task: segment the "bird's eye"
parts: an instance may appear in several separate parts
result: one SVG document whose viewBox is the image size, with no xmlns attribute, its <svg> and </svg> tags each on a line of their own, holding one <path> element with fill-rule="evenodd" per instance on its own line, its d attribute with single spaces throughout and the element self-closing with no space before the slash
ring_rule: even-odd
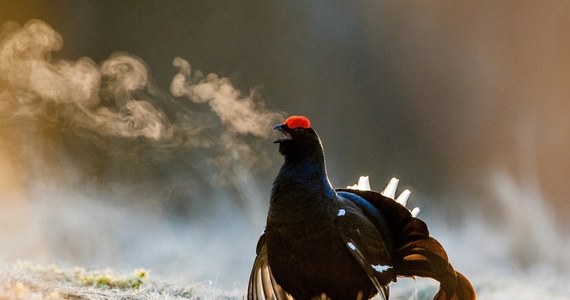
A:
<svg viewBox="0 0 570 300">
<path fill-rule="evenodd" d="M 300 127 L 296 128 L 295 127 L 295 132 L 300 135 L 301 133 L 302 135 L 305 131 L 304 128 Z"/>
</svg>

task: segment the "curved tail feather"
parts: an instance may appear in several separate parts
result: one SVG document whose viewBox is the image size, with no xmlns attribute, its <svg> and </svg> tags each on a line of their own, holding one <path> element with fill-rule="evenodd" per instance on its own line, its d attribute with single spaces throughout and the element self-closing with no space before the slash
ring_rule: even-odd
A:
<svg viewBox="0 0 570 300">
<path fill-rule="evenodd" d="M 476 300 L 475 290 L 467 278 L 453 268 L 449 261 L 446 251 L 438 241 L 430 236 L 427 226 L 422 220 L 412 216 L 409 210 L 394 200 L 377 192 L 348 189 L 339 189 L 336 191 L 348 191 L 366 199 L 382 212 L 389 225 L 389 232 L 392 242 L 393 251 L 392 260 L 394 271 L 397 276 L 413 277 L 418 276 L 432 278 L 440 282 L 440 288 L 433 300 Z"/>
<path fill-rule="evenodd" d="M 396 255 L 394 258 L 394 270 L 398 276 L 419 276 L 432 278 L 440 282 L 440 289 L 433 299 L 438 300 L 447 300 L 451 299 L 464 300 L 476 299 L 475 290 L 467 278 L 463 275 L 455 270 L 449 262 L 446 254 L 440 243 L 429 236 L 427 239 L 413 241 L 396 250 Z"/>
</svg>

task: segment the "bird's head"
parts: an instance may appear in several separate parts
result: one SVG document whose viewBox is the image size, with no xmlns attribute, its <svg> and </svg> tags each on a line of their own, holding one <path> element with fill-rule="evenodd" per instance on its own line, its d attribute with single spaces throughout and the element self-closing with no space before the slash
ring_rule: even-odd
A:
<svg viewBox="0 0 570 300">
<path fill-rule="evenodd" d="M 286 159 L 293 160 L 313 157 L 318 159 L 323 157 L 322 145 L 318 136 L 314 129 L 310 127 L 310 122 L 308 118 L 304 116 L 291 116 L 285 120 L 283 124 L 276 125 L 273 129 L 281 135 L 274 143 L 279 143 L 279 151 Z"/>
</svg>

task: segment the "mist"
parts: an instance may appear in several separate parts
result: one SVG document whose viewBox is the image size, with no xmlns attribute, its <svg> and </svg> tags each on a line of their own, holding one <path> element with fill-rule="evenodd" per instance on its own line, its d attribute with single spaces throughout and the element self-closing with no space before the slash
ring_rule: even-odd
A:
<svg viewBox="0 0 570 300">
<path fill-rule="evenodd" d="M 270 129 L 290 114 L 306 114 L 323 140 L 332 184 L 338 187 L 354 184 L 360 175 L 370 175 L 373 190 L 381 190 L 391 177 L 399 177 L 401 188 L 411 189 L 410 207 L 418 206 L 431 232 L 445 247 L 455 267 L 472 279 L 482 299 L 508 298 L 524 289 L 529 299 L 561 297 L 569 292 L 562 282 L 570 277 L 568 184 L 570 160 L 565 151 L 570 144 L 569 78 L 568 5 L 557 1 L 545 5 L 500 3 L 484 4 L 360 2 L 306 3 L 187 3 L 183 1 L 168 6 L 151 3 L 24 4 L 0 3 L 0 229 L 0 257 L 0 261 L 27 260 L 93 268 L 149 268 L 152 275 L 188 283 L 205 282 L 228 289 L 246 287 L 257 239 L 265 222 L 272 180 L 281 163 Z M 418 287 L 412 283 L 394 286 L 394 296 Z M 537 277 L 552 283 L 535 282 Z"/>
<path fill-rule="evenodd" d="M 139 264 L 150 264 L 158 272 L 175 272 L 174 267 L 187 266 L 182 274 L 198 280 L 212 279 L 222 276 L 227 280 L 241 277 L 234 270 L 243 271 L 250 256 L 226 255 L 229 250 L 242 254 L 249 252 L 244 246 L 254 244 L 253 223 L 260 233 L 263 216 L 257 206 L 264 206 L 250 175 L 251 170 L 262 170 L 271 165 L 261 141 L 270 144 L 271 126 L 283 120 L 283 114 L 265 109 L 263 100 L 253 92 L 243 93 L 235 88 L 229 79 L 213 74 L 203 75 L 199 70 L 192 73 L 188 61 L 175 57 L 172 64 L 180 70 L 171 83 L 172 96 L 152 83 L 147 65 L 139 57 L 123 52 L 115 53 L 98 65 L 85 56 L 75 61 L 52 58 L 52 53 L 61 49 L 64 40 L 48 23 L 33 19 L 22 26 L 7 22 L 3 27 L 0 49 L 2 96 L 3 145 L 8 171 L 3 175 L 16 178 L 16 182 L 8 182 L 3 204 L 7 228 L 13 223 L 26 222 L 10 240 L 30 240 L 40 246 L 16 243 L 3 244 L 9 257 L 15 255 L 47 261 L 54 259 L 76 264 L 129 266 Z M 185 161 L 181 156 L 200 157 L 199 162 Z M 191 107 L 193 103 L 209 105 L 209 109 Z M 173 97 L 187 96 L 187 101 Z M 234 212 L 238 212 L 234 218 L 227 219 Z"/>
</svg>

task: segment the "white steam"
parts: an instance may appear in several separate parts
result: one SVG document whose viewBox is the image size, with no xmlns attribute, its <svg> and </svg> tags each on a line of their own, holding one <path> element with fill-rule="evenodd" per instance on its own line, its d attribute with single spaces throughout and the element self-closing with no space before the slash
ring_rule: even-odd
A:
<svg viewBox="0 0 570 300">
<path fill-rule="evenodd" d="M 208 102 L 211 108 L 219 117 L 222 123 L 228 127 L 232 132 L 239 134 L 252 134 L 256 136 L 267 136 L 267 130 L 275 121 L 282 117 L 280 114 L 266 110 L 261 102 L 255 101 L 255 93 L 242 97 L 240 91 L 236 90 L 227 78 L 221 78 L 214 74 L 208 74 L 205 78 L 201 78 L 199 71 L 196 79 L 191 79 L 191 67 L 190 63 L 180 57 L 176 57 L 172 64 L 180 69 L 179 73 L 175 76 L 170 87 L 171 93 L 175 96 L 186 96 L 194 102 L 199 103 Z"/>
<path fill-rule="evenodd" d="M 210 74 L 200 79 L 199 72 L 190 80 L 190 63 L 177 57 L 173 62 L 181 71 L 172 81 L 171 90 L 174 96 L 187 96 L 195 103 L 208 102 L 214 118 L 192 111 L 185 105 L 168 96 L 152 96 L 157 89 L 150 82 L 147 67 L 141 59 L 125 53 L 116 53 L 99 65 L 88 58 L 81 58 L 76 61 L 54 60 L 51 53 L 61 49 L 63 45 L 62 37 L 47 24 L 36 19 L 21 27 L 13 23 L 5 23 L 0 34 L 0 117 L 9 118 L 16 116 L 34 117 L 40 116 L 64 123 L 76 132 L 89 132 L 96 135 L 124 138 L 143 138 L 154 144 L 187 148 L 201 147 L 205 148 L 220 147 L 225 154 L 218 154 L 215 163 L 225 165 L 240 158 L 254 164 L 258 159 L 250 145 L 242 139 L 249 137 L 262 138 L 269 136 L 271 125 L 283 118 L 281 114 L 267 110 L 255 94 L 244 95 L 232 85 L 229 79 Z M 175 113 L 166 114 L 161 105 L 164 101 L 181 108 Z M 204 124 L 206 119 L 212 124 Z"/>
<path fill-rule="evenodd" d="M 13 114 L 36 115 L 46 113 L 46 106 L 55 106 L 56 110 L 70 125 L 104 135 L 123 137 L 144 137 L 148 139 L 157 140 L 168 136 L 169 125 L 163 113 L 147 102 L 136 99 L 133 95 L 134 91 L 144 88 L 147 82 L 147 72 L 142 62 L 136 58 L 124 54 L 114 55 L 99 67 L 90 59 L 82 58 L 74 62 L 62 60 L 54 61 L 51 57 L 51 52 L 61 49 L 63 42 L 61 36 L 48 25 L 40 21 L 31 21 L 23 27 L 4 32 L 0 47 L 0 82 L 2 86 L 2 107 Z M 112 94 L 110 105 L 101 106 L 103 89 Z M 108 86 L 103 88 L 100 82 L 104 76 L 110 78 Z"/>
</svg>

